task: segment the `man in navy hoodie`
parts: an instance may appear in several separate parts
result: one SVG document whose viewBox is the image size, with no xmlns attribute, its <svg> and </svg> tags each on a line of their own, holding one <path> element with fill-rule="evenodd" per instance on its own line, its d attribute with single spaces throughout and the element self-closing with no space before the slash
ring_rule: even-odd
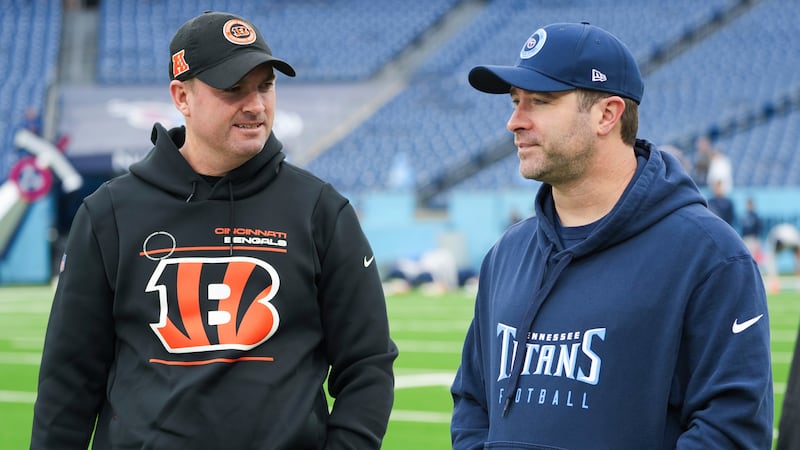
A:
<svg viewBox="0 0 800 450">
<path fill-rule="evenodd" d="M 451 389 L 454 402 L 451 430 L 453 449 L 720 449 L 725 448 L 770 449 L 773 425 L 773 397 L 766 295 L 757 266 L 735 231 L 707 209 L 704 198 L 676 158 L 637 138 L 638 108 L 644 89 L 641 74 L 630 51 L 615 36 L 590 24 L 560 23 L 537 29 L 524 44 L 514 66 L 478 66 L 468 74 L 471 85 L 482 92 L 510 95 L 514 108 L 507 124 L 517 146 L 522 176 L 543 182 L 535 198 L 535 216 L 510 227 L 487 254 L 481 268 L 474 317 L 465 340 L 461 364 Z"/>
<path fill-rule="evenodd" d="M 294 68 L 272 54 L 259 29 L 244 19 L 227 13 L 209 12 L 193 18 L 181 26 L 170 43 L 169 93 L 187 125 L 168 130 L 156 123 L 152 134 L 153 150 L 125 174 L 106 183 L 84 200 L 72 224 L 47 330 L 34 413 L 31 449 L 86 449 L 91 437 L 93 449 L 160 449 L 380 449 L 393 401 L 393 364 L 398 350 L 390 338 L 386 307 L 375 258 L 351 204 L 326 182 L 284 161 L 282 145 L 272 131 L 276 102 L 276 72 L 294 77 Z"/>
</svg>

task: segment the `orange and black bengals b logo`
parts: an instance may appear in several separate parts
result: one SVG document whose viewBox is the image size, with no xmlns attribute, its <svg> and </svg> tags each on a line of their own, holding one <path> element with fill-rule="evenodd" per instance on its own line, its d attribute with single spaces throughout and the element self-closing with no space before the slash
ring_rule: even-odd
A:
<svg viewBox="0 0 800 450">
<path fill-rule="evenodd" d="M 146 287 L 146 292 L 158 292 L 160 307 L 159 321 L 150 325 L 169 353 L 189 353 L 228 349 L 249 350 L 263 343 L 275 333 L 279 324 L 279 315 L 271 301 L 279 291 L 280 281 L 277 271 L 265 261 L 247 257 L 229 257 L 225 258 L 169 258 L 160 260 Z"/>
<path fill-rule="evenodd" d="M 238 19 L 232 19 L 223 24 L 223 34 L 229 42 L 239 45 L 247 45 L 255 42 L 257 37 L 254 29 L 247 23 Z"/>
</svg>

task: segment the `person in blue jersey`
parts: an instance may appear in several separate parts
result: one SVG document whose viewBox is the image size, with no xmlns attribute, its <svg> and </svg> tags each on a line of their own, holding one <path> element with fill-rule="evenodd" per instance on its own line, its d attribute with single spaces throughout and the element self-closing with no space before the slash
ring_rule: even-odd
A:
<svg viewBox="0 0 800 450">
<path fill-rule="evenodd" d="M 514 66 L 481 65 L 470 70 L 468 80 L 479 91 L 510 96 L 512 106 L 506 129 L 513 133 L 522 176 L 542 182 L 535 199 L 535 215 L 510 227 L 488 252 L 481 266 L 474 315 L 465 339 L 461 363 L 451 388 L 454 405 L 451 426 L 452 447 L 456 449 L 770 449 L 773 430 L 773 402 L 769 328 L 765 290 L 755 262 L 735 231 L 708 209 L 703 195 L 675 157 L 638 138 L 638 107 L 644 92 L 643 78 L 630 51 L 617 37 L 589 23 L 555 23 L 536 30 L 525 43 Z"/>
</svg>

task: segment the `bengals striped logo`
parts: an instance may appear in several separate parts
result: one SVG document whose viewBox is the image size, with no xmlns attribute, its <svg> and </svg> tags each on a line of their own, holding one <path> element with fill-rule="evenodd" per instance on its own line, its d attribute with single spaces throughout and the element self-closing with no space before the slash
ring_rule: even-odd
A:
<svg viewBox="0 0 800 450">
<path fill-rule="evenodd" d="M 169 353 L 191 353 L 226 349 L 249 350 L 268 340 L 277 331 L 280 316 L 271 301 L 279 291 L 280 281 L 277 271 L 265 261 L 247 257 L 230 257 L 226 258 L 167 258 L 160 260 L 146 287 L 146 292 L 158 292 L 160 307 L 159 322 L 149 324 Z"/>
<path fill-rule="evenodd" d="M 255 42 L 256 38 L 256 34 L 253 28 L 247 23 L 238 19 L 232 19 L 223 24 L 223 33 L 226 39 L 233 44 L 242 45 L 246 45 Z"/>
</svg>

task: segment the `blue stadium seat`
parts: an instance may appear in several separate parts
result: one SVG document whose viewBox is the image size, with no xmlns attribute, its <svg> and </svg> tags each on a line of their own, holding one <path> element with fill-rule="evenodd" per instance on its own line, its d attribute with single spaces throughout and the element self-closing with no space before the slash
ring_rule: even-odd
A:
<svg viewBox="0 0 800 450">
<path fill-rule="evenodd" d="M 172 33 L 180 24 L 206 9 L 230 12 L 246 16 L 258 24 L 274 51 L 292 63 L 298 73 L 297 81 L 361 80 L 373 75 L 447 13 L 459 0 L 408 0 L 399 9 L 394 3 L 353 0 L 338 0 L 331 2 L 319 0 L 301 1 L 276 0 L 267 5 L 261 0 L 216 0 L 199 7 L 194 0 L 144 0 L 133 2 L 125 0 L 101 1 L 97 81 L 104 84 L 121 84 L 160 83 L 167 78 L 168 48 Z M 126 66 L 127 73 L 117 69 Z M 152 67 L 164 67 L 162 72 Z"/>
</svg>

